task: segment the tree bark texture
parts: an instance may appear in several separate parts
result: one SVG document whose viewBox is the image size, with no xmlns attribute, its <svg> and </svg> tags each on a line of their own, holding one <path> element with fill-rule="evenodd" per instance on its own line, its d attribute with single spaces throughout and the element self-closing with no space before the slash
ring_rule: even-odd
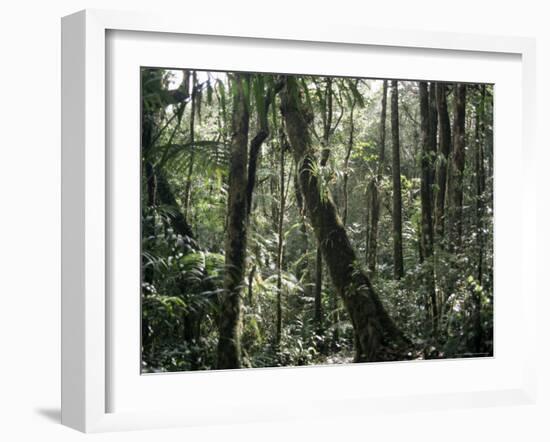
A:
<svg viewBox="0 0 550 442">
<path fill-rule="evenodd" d="M 421 142 L 422 146 L 421 155 L 421 246 L 422 256 L 425 262 L 425 273 L 424 277 L 426 289 L 428 293 L 426 297 L 428 310 L 431 308 L 431 317 L 433 331 L 435 335 L 437 328 L 438 311 L 435 288 L 433 253 L 432 191 L 434 175 L 433 161 L 434 157 L 436 139 L 434 127 L 434 122 L 435 116 L 431 108 L 430 97 L 427 82 L 419 82 L 420 111 L 421 127 Z"/>
<path fill-rule="evenodd" d="M 435 231 L 438 237 L 442 237 L 444 233 L 445 219 L 445 204 L 447 189 L 447 175 L 451 145 L 451 129 L 446 97 L 447 91 L 447 85 L 444 83 L 437 83 L 436 88 L 436 93 L 437 111 L 439 122 L 439 146 L 438 153 L 439 158 L 437 162 L 436 173 L 435 210 Z"/>
<path fill-rule="evenodd" d="M 421 220 L 421 239 L 422 255 L 425 259 L 430 257 L 433 253 L 433 235 L 432 212 L 432 196 L 433 164 L 432 151 L 433 153 L 430 122 L 431 122 L 429 106 L 428 84 L 425 82 L 419 82 L 420 111 L 421 141 Z"/>
<path fill-rule="evenodd" d="M 277 252 L 277 283 L 276 334 L 276 347 L 279 348 L 281 340 L 283 319 L 282 318 L 282 277 L 283 267 L 284 245 L 284 231 L 285 199 L 285 144 L 281 141 L 280 145 L 279 178 L 280 178 L 279 187 L 279 203 L 280 203 L 277 234 L 278 239 Z"/>
<path fill-rule="evenodd" d="M 235 74 L 233 80 L 233 108 L 231 149 L 230 157 L 229 192 L 227 227 L 225 247 L 225 263 L 224 286 L 221 302 L 221 309 L 219 329 L 218 358 L 218 369 L 241 368 L 241 347 L 240 340 L 242 324 L 242 295 L 244 280 L 247 234 L 247 174 L 249 115 L 248 104 L 245 92 L 245 84 L 248 80 L 244 74 Z"/>
<path fill-rule="evenodd" d="M 378 226 L 380 215 L 380 188 L 385 167 L 385 152 L 386 130 L 387 102 L 387 98 L 388 80 L 383 81 L 381 108 L 379 135 L 379 143 L 378 166 L 376 180 L 371 180 L 368 185 L 367 190 L 367 205 L 368 215 L 366 256 L 367 268 L 373 274 L 376 270 L 377 258 Z"/>
<path fill-rule="evenodd" d="M 453 146 L 451 155 L 450 172 L 448 180 L 448 223 L 450 243 L 450 247 L 454 250 L 460 246 L 462 241 L 462 222 L 463 200 L 463 178 L 465 163 L 465 114 L 466 92 L 466 84 L 458 84 L 454 85 L 455 102 L 453 128 Z"/>
<path fill-rule="evenodd" d="M 333 102 L 332 79 L 331 77 L 326 77 L 326 87 L 324 97 L 323 125 L 323 135 L 322 140 L 323 148 L 321 154 L 321 165 L 324 166 L 327 164 L 330 154 L 329 140 L 332 128 L 333 110 Z"/>
<path fill-rule="evenodd" d="M 393 211 L 392 215 L 393 225 L 394 270 L 394 275 L 395 279 L 400 279 L 404 274 L 402 242 L 402 206 L 401 183 L 400 148 L 398 97 L 398 80 L 392 80 L 391 109 L 392 152 L 392 172 L 393 194 Z"/>
<path fill-rule="evenodd" d="M 269 87 L 266 93 L 263 104 L 263 109 L 258 114 L 258 119 L 259 127 L 257 132 L 250 142 L 250 149 L 248 169 L 247 188 L 247 209 L 249 215 L 252 210 L 252 201 L 254 189 L 256 182 L 256 176 L 257 166 L 263 144 L 270 134 L 268 120 L 268 115 L 270 107 L 274 101 L 276 96 L 282 88 L 282 82 L 278 81 L 273 87 Z"/>
<path fill-rule="evenodd" d="M 475 150 L 476 204 L 476 234 L 478 254 L 477 271 L 477 279 L 480 286 L 483 287 L 484 283 L 483 271 L 484 267 L 484 207 L 486 207 L 484 198 L 485 194 L 485 168 L 484 147 L 485 141 L 484 137 L 485 133 L 485 85 L 481 86 L 479 103 L 476 110 L 475 133 Z M 481 319 L 481 293 L 478 291 L 474 291 L 474 329 L 473 346 L 478 354 L 482 349 L 483 329 Z"/>
<path fill-rule="evenodd" d="M 367 361 L 384 360 L 385 350 L 408 341 L 391 319 L 374 290 L 367 275 L 361 270 L 356 256 L 328 189 L 321 193 L 320 178 L 316 172 L 317 157 L 310 138 L 310 121 L 307 117 L 296 80 L 292 77 L 286 77 L 285 86 L 283 90 L 281 108 L 286 125 L 289 140 L 295 160 L 298 166 L 300 187 L 303 194 L 307 212 L 316 235 L 334 286 L 350 316 L 354 328 L 356 345 L 356 361 Z"/>
</svg>

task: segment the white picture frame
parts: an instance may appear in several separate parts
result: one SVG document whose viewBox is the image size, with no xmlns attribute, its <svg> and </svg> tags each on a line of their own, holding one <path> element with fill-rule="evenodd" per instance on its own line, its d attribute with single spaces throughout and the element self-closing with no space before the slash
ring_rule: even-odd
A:
<svg viewBox="0 0 550 442">
<path fill-rule="evenodd" d="M 533 403 L 536 394 L 534 351 L 536 290 L 534 268 L 527 265 L 527 256 L 536 256 L 535 219 L 535 185 L 528 179 L 534 170 L 535 134 L 534 126 L 535 92 L 535 42 L 531 39 L 397 30 L 393 31 L 335 26 L 269 24 L 208 22 L 199 18 L 183 24 L 177 18 L 147 14 L 85 10 L 62 19 L 62 364 L 62 423 L 84 432 L 194 425 L 207 425 L 211 422 L 247 422 L 302 417 L 349 414 L 367 414 L 374 410 L 395 411 L 527 403 Z M 517 304 L 523 314 L 517 316 L 525 341 L 524 351 L 517 354 L 521 372 L 506 385 L 484 389 L 479 386 L 451 393 L 434 389 L 427 394 L 384 394 L 374 397 L 360 392 L 354 396 L 345 395 L 309 400 L 309 407 L 275 404 L 258 406 L 246 397 L 236 398 L 233 410 L 206 412 L 199 407 L 191 413 L 183 407 L 153 410 L 109 411 L 108 397 L 112 386 L 109 381 L 111 358 L 107 329 L 112 319 L 106 289 L 108 284 L 106 272 L 109 231 L 106 226 L 108 217 L 108 166 L 106 121 L 108 117 L 106 73 L 108 50 L 106 36 L 110 31 L 155 33 L 159 35 L 202 36 L 265 40 L 286 45 L 307 42 L 314 45 L 336 45 L 341 48 L 354 47 L 400 48 L 404 51 L 419 49 L 444 52 L 469 52 L 481 59 L 487 54 L 508 54 L 519 58 L 521 66 L 521 147 L 518 151 L 522 163 L 520 231 L 521 280 Z M 461 362 L 433 361 L 439 371 L 462 369 Z M 218 373 L 230 382 L 247 382 L 243 371 Z M 380 364 L 353 366 L 354 373 L 380 370 Z M 277 376 L 277 370 L 262 372 L 260 381 Z M 297 372 L 285 368 L 287 379 Z M 313 370 L 328 372 L 324 368 L 307 368 Z"/>
</svg>

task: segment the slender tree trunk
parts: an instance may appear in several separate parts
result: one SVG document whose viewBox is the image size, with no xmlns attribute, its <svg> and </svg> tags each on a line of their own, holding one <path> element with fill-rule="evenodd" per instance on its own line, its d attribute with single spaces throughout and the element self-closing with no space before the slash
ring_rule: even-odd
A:
<svg viewBox="0 0 550 442">
<path fill-rule="evenodd" d="M 451 149 L 451 129 L 446 97 L 447 85 L 444 83 L 437 83 L 436 88 L 436 93 L 437 111 L 439 119 L 439 159 L 436 174 L 436 178 L 437 182 L 435 200 L 435 231 L 440 238 L 444 235 L 445 216 L 445 204 L 447 189 L 447 175 L 450 151 Z"/>
<path fill-rule="evenodd" d="M 388 82 L 384 79 L 383 84 L 379 135 L 380 137 L 379 144 L 378 167 L 376 180 L 371 180 L 367 188 L 367 206 L 369 222 L 367 224 L 368 234 L 367 236 L 368 240 L 366 249 L 367 257 L 367 264 L 368 270 L 373 274 L 376 270 L 377 252 L 378 226 L 380 215 L 380 203 L 379 186 L 381 185 L 385 163 L 386 118 L 387 112 L 387 96 Z"/>
<path fill-rule="evenodd" d="M 324 101 L 325 101 L 325 108 L 323 114 L 323 134 L 322 141 L 323 147 L 321 155 L 321 165 L 324 166 L 327 164 L 330 154 L 329 140 L 332 128 L 333 108 L 332 78 L 327 76 L 326 81 L 326 85 Z"/>
<path fill-rule="evenodd" d="M 278 192 L 278 182 L 276 173 L 271 173 L 269 178 L 271 201 L 270 205 L 271 219 L 274 231 L 277 231 L 278 226 L 279 212 L 279 208 L 275 196 Z M 270 170 L 276 170 L 277 166 L 277 153 L 274 144 L 275 143 L 271 143 L 270 156 Z"/>
<path fill-rule="evenodd" d="M 299 94 L 298 85 L 295 78 L 286 76 L 282 99 L 281 108 L 285 121 L 290 144 L 299 169 L 300 187 L 303 194 L 307 212 L 315 232 L 334 286 L 337 292 L 342 299 L 351 319 L 354 328 L 356 347 L 356 361 L 384 360 L 387 349 L 402 344 L 409 342 L 395 325 L 387 313 L 374 290 L 367 275 L 362 270 L 350 242 L 328 189 L 321 192 L 320 177 L 315 173 L 317 158 L 311 142 L 310 133 L 311 120 L 307 116 Z"/>
<path fill-rule="evenodd" d="M 494 170 L 493 161 L 494 154 L 493 150 L 494 146 L 493 127 L 493 102 L 492 93 L 488 94 L 486 90 L 486 96 L 487 94 L 485 105 L 485 112 L 488 117 L 485 125 L 484 134 L 486 141 L 486 148 L 487 170 L 486 177 L 490 184 L 488 187 L 487 203 L 492 207 L 493 201 L 493 194 L 494 186 L 492 185 L 493 181 L 493 168 Z"/>
<path fill-rule="evenodd" d="M 386 131 L 387 104 L 387 97 L 388 81 L 384 79 L 383 84 L 382 101 L 380 123 L 380 136 L 378 173 L 378 180 L 381 181 L 383 174 L 385 166 L 385 153 Z"/>
<path fill-rule="evenodd" d="M 391 109 L 392 150 L 393 206 L 393 211 L 392 215 L 393 221 L 393 237 L 394 259 L 394 275 L 395 279 L 400 279 L 404 274 L 402 243 L 402 207 L 401 184 L 400 149 L 399 128 L 398 101 L 398 80 L 392 80 Z"/>
<path fill-rule="evenodd" d="M 256 264 L 254 264 L 251 269 L 248 275 L 248 303 L 251 307 L 253 303 L 254 293 L 253 288 L 254 278 L 256 274 L 257 268 Z"/>
<path fill-rule="evenodd" d="M 484 166 L 485 174 L 485 179 L 486 191 L 484 202 L 487 210 L 493 211 L 494 192 L 493 171 L 493 149 L 494 145 L 493 126 L 493 88 L 485 89 L 484 111 L 485 115 L 483 136 L 485 140 L 484 145 L 485 148 L 486 168 Z M 485 289 L 488 295 L 488 300 L 490 304 L 489 308 L 492 312 L 494 302 L 493 269 L 492 245 L 489 245 L 489 251 L 491 252 L 487 258 L 485 266 Z M 486 331 L 486 336 L 492 339 L 493 335 L 493 326 L 492 323 Z M 491 216 L 486 222 L 492 230 L 494 223 Z M 492 353 L 492 348 L 489 349 Z"/>
<path fill-rule="evenodd" d="M 303 197 L 299 189 L 298 176 L 297 171 L 294 171 L 293 178 L 293 185 L 300 222 L 301 250 L 301 259 L 300 264 L 297 268 L 297 275 L 299 280 L 303 282 L 308 280 L 310 274 L 309 265 L 309 261 L 307 258 L 309 254 L 309 245 L 307 227 L 305 215 L 305 209 L 303 203 Z M 309 296 L 309 286 L 305 286 L 304 289 L 306 296 Z"/>
<path fill-rule="evenodd" d="M 282 276 L 283 266 L 284 246 L 283 227 L 284 223 L 285 205 L 285 142 L 280 142 L 280 160 L 279 165 L 280 169 L 279 196 L 279 203 L 280 201 L 278 224 L 277 232 L 278 236 L 277 257 L 277 306 L 276 310 L 277 314 L 276 321 L 276 348 L 280 347 L 282 328 Z"/>
<path fill-rule="evenodd" d="M 481 287 L 483 287 L 484 245 L 484 211 L 485 203 L 484 199 L 485 187 L 484 154 L 485 97 L 486 92 L 485 85 L 481 85 L 480 102 L 476 110 L 475 137 L 476 199 L 476 234 L 478 254 L 477 271 L 477 279 Z M 481 294 L 477 291 L 473 292 L 474 300 L 474 347 L 477 353 L 481 352 L 482 346 L 483 330 L 481 320 Z"/>
<path fill-rule="evenodd" d="M 259 109 L 257 117 L 258 119 L 259 127 L 258 131 L 250 143 L 250 151 L 248 168 L 247 189 L 247 200 L 248 216 L 252 210 L 252 201 L 253 193 L 256 182 L 256 177 L 257 165 L 263 144 L 270 134 L 268 120 L 269 109 L 275 99 L 276 94 L 281 90 L 283 82 L 279 81 L 273 87 L 269 87 L 264 98 L 263 109 Z"/>
<path fill-rule="evenodd" d="M 322 335 L 324 330 L 323 328 L 322 307 L 322 277 L 323 271 L 322 252 L 321 247 L 318 247 L 316 253 L 316 262 L 315 285 L 314 308 L 314 320 L 316 331 L 318 335 Z"/>
<path fill-rule="evenodd" d="M 333 99 L 333 79 L 327 76 L 323 102 L 324 102 L 322 117 L 323 129 L 321 144 L 322 143 L 321 159 L 320 164 L 324 167 L 328 162 L 331 150 L 330 145 L 330 138 L 332 133 L 336 126 L 333 127 L 333 118 L 334 114 Z M 333 344 L 339 339 L 338 332 L 338 325 L 339 319 L 337 311 L 337 294 L 333 292 L 331 299 L 331 312 L 330 319 L 334 328 L 333 339 Z M 319 305 L 322 310 L 321 300 L 323 277 L 323 259 L 316 261 L 319 264 L 316 268 L 316 294 L 319 298 Z M 317 255 L 321 253 L 318 246 Z"/>
<path fill-rule="evenodd" d="M 482 85 L 480 103 L 477 110 L 475 130 L 476 148 L 476 156 L 475 160 L 476 174 L 476 215 L 478 250 L 478 280 L 482 285 L 483 273 L 483 265 L 484 237 L 483 233 L 484 227 L 484 216 L 485 200 L 484 195 L 486 187 L 484 146 L 485 142 L 485 104 L 486 90 L 485 85 Z"/>
<path fill-rule="evenodd" d="M 245 83 L 248 79 L 245 74 L 234 74 L 233 83 L 234 92 L 232 125 L 233 131 L 231 143 L 229 187 L 228 216 L 225 249 L 225 262 L 224 289 L 221 301 L 221 309 L 219 329 L 218 358 L 218 369 L 241 368 L 241 346 L 240 341 L 241 329 L 242 291 L 244 283 L 244 279 L 247 233 L 247 167 L 249 119 L 248 104 L 245 93 Z"/>
<path fill-rule="evenodd" d="M 451 250 L 455 250 L 461 245 L 462 239 L 462 220 L 463 198 L 463 176 L 465 164 L 465 116 L 466 88 L 466 84 L 457 84 L 454 86 L 455 96 L 455 106 L 453 128 L 454 137 L 453 142 L 453 148 L 451 157 L 450 172 L 448 180 L 448 224 Z"/>
<path fill-rule="evenodd" d="M 434 175 L 433 166 L 433 161 L 435 149 L 434 144 L 436 140 L 434 136 L 434 116 L 430 109 L 430 104 L 428 86 L 427 82 L 419 82 L 420 111 L 421 125 L 421 141 L 422 145 L 421 160 L 421 247 L 423 259 L 425 260 L 425 284 L 428 292 L 427 301 L 428 308 L 431 306 L 431 313 L 432 327 L 434 335 L 437 329 L 438 310 L 437 305 L 435 288 L 433 258 L 433 233 L 432 210 L 432 188 Z"/>
<path fill-rule="evenodd" d="M 436 169 L 435 171 L 435 163 L 437 155 L 437 145 L 438 123 L 437 101 L 436 92 L 436 82 L 429 82 L 429 89 L 428 99 L 429 109 L 429 156 L 430 163 L 429 176 L 431 199 L 430 203 L 432 212 L 431 216 L 432 220 L 432 236 L 433 234 L 434 226 L 435 200 L 434 190 Z"/>
<path fill-rule="evenodd" d="M 351 106 L 350 117 L 350 132 L 348 140 L 348 144 L 344 161 L 343 191 L 344 204 L 343 217 L 343 223 L 345 226 L 347 222 L 348 210 L 348 195 L 349 167 L 349 160 L 352 152 L 354 141 L 354 108 L 356 103 L 354 99 Z"/>
<path fill-rule="evenodd" d="M 194 166 L 195 148 L 194 144 L 195 142 L 195 123 L 197 87 L 196 71 L 193 71 L 192 78 L 191 108 L 190 117 L 190 133 L 189 131 L 190 154 L 189 163 L 184 194 L 184 214 L 187 219 L 188 217 L 188 212 L 190 204 L 191 189 L 192 183 L 192 178 Z"/>
</svg>

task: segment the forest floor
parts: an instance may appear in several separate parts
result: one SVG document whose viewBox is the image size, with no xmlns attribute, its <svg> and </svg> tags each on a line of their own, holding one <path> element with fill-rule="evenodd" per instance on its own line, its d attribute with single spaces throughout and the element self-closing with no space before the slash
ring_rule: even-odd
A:
<svg viewBox="0 0 550 442">
<path fill-rule="evenodd" d="M 354 356 L 352 351 L 340 351 L 340 352 L 330 355 L 318 360 L 315 365 L 321 365 L 344 364 L 348 364 L 353 363 Z"/>
</svg>

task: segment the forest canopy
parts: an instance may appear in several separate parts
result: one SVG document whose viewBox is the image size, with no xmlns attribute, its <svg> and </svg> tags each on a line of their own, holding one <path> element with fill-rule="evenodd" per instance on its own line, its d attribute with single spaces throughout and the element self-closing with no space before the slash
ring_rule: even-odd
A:
<svg viewBox="0 0 550 442">
<path fill-rule="evenodd" d="M 493 85 L 457 83 L 149 68 L 141 68 L 141 190 L 142 262 L 141 301 L 142 373 L 157 372 L 493 356 Z"/>
</svg>

